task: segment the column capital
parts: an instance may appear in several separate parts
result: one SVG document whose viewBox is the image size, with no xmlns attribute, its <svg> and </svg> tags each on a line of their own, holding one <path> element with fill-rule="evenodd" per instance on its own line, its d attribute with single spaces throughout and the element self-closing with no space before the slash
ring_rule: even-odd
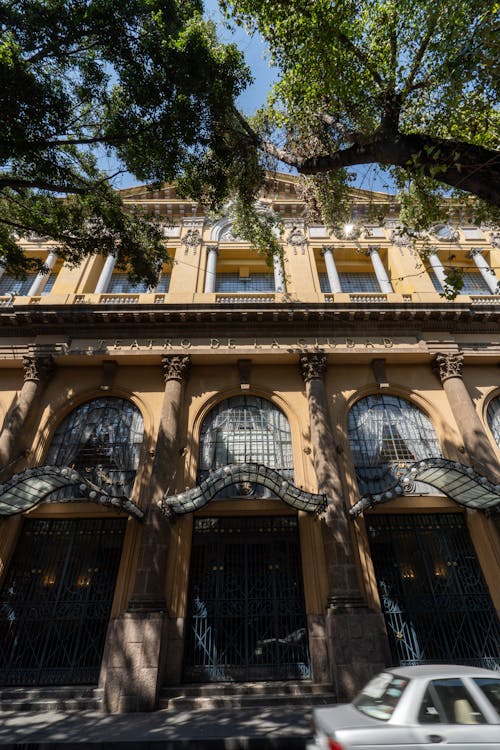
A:
<svg viewBox="0 0 500 750">
<path fill-rule="evenodd" d="M 50 378 L 56 368 L 51 355 L 36 355 L 23 356 L 24 382 L 30 381 L 43 383 Z"/>
<path fill-rule="evenodd" d="M 333 244 L 323 244 L 320 253 L 321 256 L 324 256 L 326 252 L 330 252 L 333 253 L 335 248 Z"/>
<path fill-rule="evenodd" d="M 191 364 L 191 357 L 188 355 L 172 355 L 162 357 L 162 364 L 164 375 L 165 383 L 171 380 L 176 380 L 182 382 L 186 380 Z"/>
<path fill-rule="evenodd" d="M 313 352 L 309 353 L 305 353 L 300 356 L 299 364 L 302 377 L 305 383 L 306 383 L 313 379 L 322 379 L 327 367 L 327 354 L 320 352 Z"/>
<path fill-rule="evenodd" d="M 207 252 L 212 252 L 218 255 L 219 251 L 219 249 L 218 245 L 214 244 L 209 244 L 211 245 L 207 245 Z"/>
<path fill-rule="evenodd" d="M 433 364 L 433 368 L 442 383 L 451 378 L 457 377 L 462 379 L 463 359 L 463 352 L 458 352 L 454 353 L 450 352 L 443 353 L 437 353 Z"/>
<path fill-rule="evenodd" d="M 477 247 L 471 248 L 468 253 L 468 257 L 473 258 L 479 255 L 482 255 L 486 248 Z"/>
<path fill-rule="evenodd" d="M 371 256 L 372 254 L 377 253 L 378 254 L 380 250 L 381 245 L 369 245 L 367 249 L 366 254 L 367 256 Z"/>
</svg>

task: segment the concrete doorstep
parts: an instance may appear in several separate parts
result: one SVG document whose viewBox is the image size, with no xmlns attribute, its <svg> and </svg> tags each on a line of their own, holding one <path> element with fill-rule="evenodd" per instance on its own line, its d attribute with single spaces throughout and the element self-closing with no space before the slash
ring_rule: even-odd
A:
<svg viewBox="0 0 500 750">
<path fill-rule="evenodd" d="M 106 750 L 112 748 L 127 750 L 180 750 L 190 748 L 206 750 L 303 750 L 311 737 L 311 709 L 294 706 L 288 707 L 281 705 L 265 708 L 249 708 L 185 711 L 161 710 L 153 713 L 109 715 L 92 711 L 75 713 L 51 712 L 5 712 L 1 714 L 0 747 L 15 750 L 69 750 L 85 743 L 86 750 Z"/>
</svg>

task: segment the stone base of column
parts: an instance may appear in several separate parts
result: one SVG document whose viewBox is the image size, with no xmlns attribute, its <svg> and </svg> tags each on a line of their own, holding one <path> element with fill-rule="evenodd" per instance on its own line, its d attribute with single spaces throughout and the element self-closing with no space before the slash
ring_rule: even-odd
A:
<svg viewBox="0 0 500 750">
<path fill-rule="evenodd" d="M 309 614 L 307 617 L 309 638 L 311 669 L 311 676 L 314 683 L 327 685 L 331 680 L 331 671 L 329 657 L 328 641 L 326 624 L 324 615 L 315 615 Z"/>
<path fill-rule="evenodd" d="M 326 616 L 327 639 L 332 670 L 331 679 L 339 701 L 350 701 L 374 674 L 384 669 L 391 660 L 383 614 L 371 611 L 360 597 L 331 597 Z"/>
<path fill-rule="evenodd" d="M 164 685 L 175 686 L 181 684 L 182 678 L 184 651 L 185 618 L 168 618 L 168 637 L 167 656 L 165 665 L 164 680 Z"/>
<path fill-rule="evenodd" d="M 168 624 L 166 614 L 162 612 L 125 612 L 109 624 L 100 682 L 104 689 L 104 708 L 111 713 L 148 712 L 156 710 L 158 705 L 158 695 L 162 680 L 164 656 L 166 652 Z"/>
</svg>

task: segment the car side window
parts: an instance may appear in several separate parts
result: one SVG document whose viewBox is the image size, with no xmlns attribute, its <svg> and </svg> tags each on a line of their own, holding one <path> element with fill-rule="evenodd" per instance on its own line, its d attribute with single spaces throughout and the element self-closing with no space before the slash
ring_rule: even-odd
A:
<svg viewBox="0 0 500 750">
<path fill-rule="evenodd" d="M 441 706 L 446 718 L 447 723 L 462 724 L 483 724 L 488 722 L 480 710 L 475 701 L 461 680 L 457 678 L 449 678 L 451 679 L 432 680 L 429 687 L 431 694 L 434 698 L 434 702 Z"/>
<path fill-rule="evenodd" d="M 419 723 L 428 724 L 441 723 L 442 721 L 439 710 L 435 703 L 434 699 L 429 688 L 427 688 L 420 707 L 418 718 Z"/>
<path fill-rule="evenodd" d="M 500 678 L 475 678 L 474 681 L 486 696 L 497 712 L 500 716 Z"/>
</svg>

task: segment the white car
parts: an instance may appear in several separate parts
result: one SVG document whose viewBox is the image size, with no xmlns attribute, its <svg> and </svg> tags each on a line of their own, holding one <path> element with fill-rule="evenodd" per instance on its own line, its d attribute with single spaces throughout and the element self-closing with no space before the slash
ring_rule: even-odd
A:
<svg viewBox="0 0 500 750">
<path fill-rule="evenodd" d="M 449 750 L 500 750 L 500 672 L 471 667 L 446 665 L 425 665 L 421 666 L 389 668 L 371 680 L 352 703 L 314 709 L 313 716 L 315 741 L 307 746 L 308 750 L 422 750 L 442 746 Z"/>
</svg>

